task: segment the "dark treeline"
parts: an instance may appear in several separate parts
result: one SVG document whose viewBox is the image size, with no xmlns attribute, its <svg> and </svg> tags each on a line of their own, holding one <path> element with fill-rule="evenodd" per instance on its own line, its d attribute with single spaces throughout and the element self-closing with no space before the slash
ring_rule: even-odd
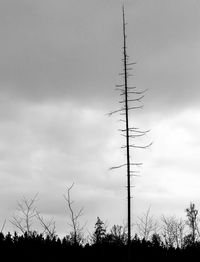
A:
<svg viewBox="0 0 200 262">
<path fill-rule="evenodd" d="M 14 232 L 14 234 L 8 233 L 6 234 L 0 233 L 0 251 L 1 261 L 76 261 L 106 261 L 127 261 L 127 235 L 125 227 L 114 225 L 108 233 L 104 223 L 98 216 L 93 232 L 88 240 L 84 241 L 80 232 L 72 232 L 61 239 L 55 233 L 51 235 L 49 230 L 42 234 L 30 230 L 20 234 Z M 165 228 L 163 232 L 150 234 L 152 226 L 150 216 L 146 217 L 146 234 L 142 238 L 135 235 L 131 241 L 131 261 L 185 261 L 191 259 L 197 259 L 200 255 L 200 245 L 197 221 L 197 216 L 198 212 L 195 208 L 194 204 L 190 204 L 190 207 L 186 209 L 187 221 L 190 231 L 186 235 L 181 234 L 183 227 L 178 220 L 165 218 Z"/>
<path fill-rule="evenodd" d="M 128 247 L 128 241 L 127 226 L 114 225 L 108 230 L 104 222 L 98 217 L 92 233 L 86 238 L 84 236 L 84 226 L 80 225 L 79 220 L 83 210 L 82 208 L 75 212 L 73 208 L 73 201 L 71 200 L 70 191 L 74 185 L 68 188 L 69 189 L 65 199 L 69 212 L 69 226 L 71 230 L 65 237 L 61 238 L 56 234 L 56 225 L 54 220 L 46 220 L 35 206 L 36 196 L 31 199 L 23 198 L 21 202 L 18 202 L 18 213 L 14 215 L 10 221 L 17 231 L 12 234 L 9 232 L 4 234 L 5 221 L 0 232 L 0 261 L 51 261 L 85 261 L 90 262 L 99 261 L 103 262 L 112 261 L 127 261 Z M 200 257 L 200 236 L 198 211 L 193 203 L 190 203 L 189 207 L 185 209 L 186 219 L 179 219 L 173 216 L 161 216 L 161 224 L 157 222 L 150 213 L 150 208 L 141 216 L 133 226 L 136 233 L 131 240 L 131 246 L 130 250 L 131 256 L 131 261 L 176 261 L 186 261 Z M 34 229 L 34 222 L 39 222 L 42 231 Z"/>
<path fill-rule="evenodd" d="M 14 235 L 0 233 L 0 247 L 1 261 L 90 261 L 126 261 L 127 251 L 127 247 L 125 243 L 116 239 L 110 234 L 106 235 L 101 242 L 83 245 L 74 243 L 65 237 L 61 239 L 57 237 L 50 238 L 49 236 L 44 237 L 42 234 L 33 233 L 29 235 L 26 233 L 20 236 L 15 233 Z M 151 240 L 147 241 L 144 239 L 139 239 L 136 235 L 132 240 L 131 245 L 132 261 L 183 261 L 200 257 L 200 243 L 196 242 L 192 244 L 188 244 L 181 248 L 167 247 L 160 240 L 159 235 L 153 235 Z"/>
</svg>

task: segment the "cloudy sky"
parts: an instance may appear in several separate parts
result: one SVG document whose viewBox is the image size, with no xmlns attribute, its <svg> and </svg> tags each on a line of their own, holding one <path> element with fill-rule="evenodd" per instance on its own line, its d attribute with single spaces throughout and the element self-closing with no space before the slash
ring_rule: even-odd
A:
<svg viewBox="0 0 200 262">
<path fill-rule="evenodd" d="M 112 0 L 0 0 L 0 167 L 0 223 L 7 219 L 6 230 L 14 230 L 8 221 L 16 211 L 17 203 L 23 196 L 32 197 L 38 192 L 37 207 L 46 218 L 54 217 L 57 223 L 57 232 L 61 234 L 69 232 L 68 215 L 63 196 L 66 192 L 66 187 L 75 182 L 72 194 L 74 201 L 74 209 L 84 207 L 84 214 L 81 219 L 90 231 L 93 227 L 97 216 L 107 221 L 108 225 L 126 223 L 126 176 L 125 169 L 109 171 L 109 167 L 124 162 L 124 153 L 120 148 L 123 142 L 118 130 L 120 124 L 117 116 L 108 118 L 107 113 L 118 107 L 118 94 L 114 91 L 115 85 L 121 82 L 119 74 L 122 68 L 121 62 L 122 54 L 122 1 Z M 143 152 L 134 151 L 132 157 L 143 163 L 140 177 L 133 180 L 133 220 L 150 206 L 153 214 L 158 217 L 163 214 L 184 216 L 184 210 L 191 200 L 200 208 L 200 93 L 200 15 L 200 2 L 196 0 L 125 0 L 128 41 L 128 52 L 132 61 L 138 62 L 134 69 L 134 78 L 129 80 L 140 89 L 148 89 L 144 102 L 144 109 L 133 113 L 131 120 L 135 126 L 152 130 L 145 141 L 154 141 L 152 148 Z"/>
</svg>

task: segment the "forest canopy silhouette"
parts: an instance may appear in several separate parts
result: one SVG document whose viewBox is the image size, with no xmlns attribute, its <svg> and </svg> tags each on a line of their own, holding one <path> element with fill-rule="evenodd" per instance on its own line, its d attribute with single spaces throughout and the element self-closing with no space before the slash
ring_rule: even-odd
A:
<svg viewBox="0 0 200 262">
<path fill-rule="evenodd" d="M 80 225 L 79 220 L 83 210 L 82 208 L 76 212 L 73 210 L 73 202 L 70 196 L 70 191 L 74 185 L 68 188 L 68 193 L 65 198 L 67 206 L 69 210 L 68 225 L 68 234 L 61 238 L 56 234 L 56 223 L 53 219 L 48 221 L 44 219 L 43 215 L 37 210 L 36 206 L 37 194 L 31 199 L 24 198 L 18 203 L 19 211 L 10 220 L 15 229 L 13 233 L 5 233 L 4 229 L 6 221 L 3 223 L 0 235 L 0 250 L 1 258 L 7 261 L 41 261 L 73 261 L 127 261 L 128 238 L 126 225 L 113 225 L 109 229 L 107 223 L 98 216 L 92 232 L 86 232 L 86 225 Z M 152 214 L 150 208 L 144 213 L 138 217 L 136 222 L 133 226 L 135 234 L 131 238 L 130 250 L 132 259 L 139 261 L 145 261 L 149 260 L 156 261 L 184 261 L 192 258 L 196 259 L 200 254 L 199 212 L 194 203 L 191 203 L 185 210 L 185 218 L 177 218 L 174 216 L 161 216 L 160 221 L 156 220 Z M 35 221 L 40 222 L 40 231 L 34 228 Z"/>
</svg>

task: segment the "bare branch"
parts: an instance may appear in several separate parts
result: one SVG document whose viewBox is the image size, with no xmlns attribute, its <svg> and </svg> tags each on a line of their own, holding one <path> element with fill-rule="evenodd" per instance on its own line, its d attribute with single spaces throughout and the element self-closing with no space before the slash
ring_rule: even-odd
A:
<svg viewBox="0 0 200 262">
<path fill-rule="evenodd" d="M 140 166 L 144 164 L 142 163 L 130 163 L 130 165 L 136 166 Z"/>
<path fill-rule="evenodd" d="M 127 86 L 127 90 L 136 89 L 136 86 Z"/>
<path fill-rule="evenodd" d="M 123 165 L 115 166 L 108 169 L 110 170 L 117 169 L 122 167 L 127 166 L 127 162 L 126 164 L 121 164 Z M 143 164 L 141 163 L 130 163 L 130 165 L 136 166 L 140 166 Z"/>
<path fill-rule="evenodd" d="M 76 214 L 74 211 L 72 206 L 74 202 L 75 201 L 71 201 L 71 192 L 70 192 L 74 185 L 74 183 L 73 182 L 71 186 L 67 188 L 67 196 L 64 195 L 64 199 L 66 200 L 68 208 L 70 212 L 70 217 L 71 223 L 68 223 L 72 228 L 73 229 L 72 236 L 74 244 L 78 244 L 81 240 L 81 231 L 82 231 L 84 226 L 80 227 L 80 225 L 78 221 L 81 215 L 82 217 L 83 213 L 83 208 L 79 209 L 79 210 Z"/>
<path fill-rule="evenodd" d="M 119 88 L 115 88 L 116 91 L 119 91 L 124 92 L 124 89 Z"/>
<path fill-rule="evenodd" d="M 138 109 L 142 109 L 144 106 L 143 105 L 141 106 L 129 107 L 128 110 Z"/>
<path fill-rule="evenodd" d="M 21 218 L 13 216 L 12 220 L 10 220 L 11 223 L 23 233 L 21 234 L 25 234 L 26 230 L 22 224 Z"/>
<path fill-rule="evenodd" d="M 145 134 L 151 131 L 149 130 L 144 131 L 133 129 L 134 128 L 130 128 L 130 131 L 133 132 L 141 134 Z"/>
<path fill-rule="evenodd" d="M 141 98 L 142 100 L 144 98 L 144 94 L 143 96 L 138 97 L 140 98 L 133 99 L 129 99 L 126 101 L 131 102 L 141 102 Z M 125 100 L 121 100 L 123 101 L 119 101 L 119 103 L 125 103 Z"/>
<path fill-rule="evenodd" d="M 127 122 L 123 119 L 120 119 L 117 121 L 122 122 Z"/>
<path fill-rule="evenodd" d="M 140 133 L 142 134 L 129 135 L 129 138 L 134 138 L 141 137 L 146 135 L 146 133 Z M 121 136 L 126 137 L 128 137 L 126 135 L 122 134 L 121 135 Z"/>
<path fill-rule="evenodd" d="M 130 174 L 130 177 L 141 177 L 141 175 Z"/>
<path fill-rule="evenodd" d="M 150 147 L 153 143 L 151 142 L 150 144 L 143 146 L 135 145 L 131 144 L 133 145 L 129 145 L 129 147 L 141 149 L 146 149 Z M 123 146 L 121 147 L 122 149 L 127 147 L 128 146 Z"/>
<path fill-rule="evenodd" d="M 115 166 L 108 169 L 110 170 L 117 169 L 127 165 L 128 164 L 121 164 L 123 165 Z"/>
<path fill-rule="evenodd" d="M 134 65 L 138 63 L 134 62 L 131 62 L 133 63 L 127 63 L 128 67 L 130 65 Z"/>
<path fill-rule="evenodd" d="M 134 94 L 138 95 L 143 94 L 149 89 L 144 89 L 146 90 L 138 91 L 127 91 L 127 94 Z M 119 95 L 125 95 L 125 92 L 124 92 Z"/>
<path fill-rule="evenodd" d="M 36 210 L 34 206 L 36 200 L 38 195 L 38 192 L 33 198 L 29 199 L 28 199 L 25 197 L 22 198 L 21 202 L 18 202 L 18 209 L 19 215 L 13 215 L 13 217 L 10 221 L 13 225 L 19 229 L 23 234 L 24 234 L 26 231 L 29 236 L 32 232 L 32 230 L 31 230 L 33 219 L 36 215 Z"/>
<path fill-rule="evenodd" d="M 111 116 L 116 113 L 120 112 L 125 111 L 125 108 L 121 108 L 121 109 L 113 111 L 107 114 L 109 116 Z"/>
<path fill-rule="evenodd" d="M 143 131 L 137 129 L 139 128 L 129 128 L 130 133 L 131 132 L 134 132 L 140 134 L 145 134 L 151 131 L 149 130 Z M 125 132 L 126 132 L 126 129 L 118 129 L 118 131 Z"/>
<path fill-rule="evenodd" d="M 154 220 L 153 216 L 150 215 L 150 207 L 149 207 L 146 213 L 145 212 L 142 216 L 138 217 L 138 222 L 136 224 L 140 237 L 146 240 L 148 240 L 151 234 L 156 233 L 158 226 L 157 222 Z"/>
<path fill-rule="evenodd" d="M 116 84 L 118 85 L 114 85 L 117 87 L 124 87 L 124 84 Z"/>
<path fill-rule="evenodd" d="M 183 245 L 184 239 L 184 233 L 185 223 L 182 219 L 178 219 L 172 216 L 168 217 L 162 216 L 163 228 L 163 236 L 167 247 L 180 247 L 180 249 Z"/>
<path fill-rule="evenodd" d="M 45 235 L 48 235 L 52 240 L 53 236 L 54 238 L 56 233 L 55 229 L 56 227 L 55 225 L 55 221 L 53 221 L 53 217 L 49 222 L 45 222 L 43 217 L 42 217 L 38 211 L 36 211 L 36 214 L 39 221 L 41 225 L 44 229 L 44 232 L 42 232 L 47 234 Z"/>
<path fill-rule="evenodd" d="M 4 229 L 6 223 L 6 219 L 5 218 L 0 232 L 2 233 Z"/>
<path fill-rule="evenodd" d="M 143 104 L 142 106 L 138 106 L 132 107 L 127 108 L 127 111 L 138 109 L 142 109 L 143 108 Z M 119 111 L 113 112 L 116 113 L 122 111 L 123 111 L 125 112 L 119 115 L 126 115 L 126 110 L 124 109 Z"/>
</svg>

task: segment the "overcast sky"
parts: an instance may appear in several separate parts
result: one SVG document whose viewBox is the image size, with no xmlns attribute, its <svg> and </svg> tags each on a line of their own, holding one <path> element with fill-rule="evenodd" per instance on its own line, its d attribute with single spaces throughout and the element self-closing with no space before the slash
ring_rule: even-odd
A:
<svg viewBox="0 0 200 262">
<path fill-rule="evenodd" d="M 46 219 L 52 217 L 57 221 L 57 230 L 59 234 L 69 233 L 68 215 L 63 196 L 68 186 L 75 182 L 72 197 L 75 202 L 75 208 L 84 207 L 83 222 L 87 221 L 86 229 L 93 228 L 97 216 L 106 221 L 109 225 L 126 223 L 126 170 L 109 171 L 110 167 L 123 162 L 124 153 L 120 148 L 123 142 L 118 130 L 119 124 L 116 117 L 107 117 L 107 113 L 118 107 L 118 96 L 114 89 L 121 80 L 119 74 L 122 68 L 121 62 L 122 54 L 122 1 L 112 0 L 0 0 L 0 149 L 0 223 L 5 219 L 9 220 L 16 211 L 17 203 L 23 195 L 28 198 L 39 193 L 36 205 Z M 143 163 L 141 170 L 141 177 L 134 179 L 132 214 L 134 220 L 150 206 L 153 214 L 158 217 L 165 213 L 184 217 L 184 210 L 192 200 L 200 209 L 200 102 L 200 72 L 200 2 L 196 0 L 124 0 L 126 13 L 128 42 L 128 51 L 131 60 L 138 63 L 134 68 L 134 78 L 130 81 L 140 89 L 148 89 L 144 102 L 144 110 L 135 112 L 131 119 L 136 126 L 152 130 L 145 141 L 154 141 L 153 146 L 149 150 L 133 152 L 133 156 Z M 14 230 L 8 221 L 5 230 Z"/>
</svg>

